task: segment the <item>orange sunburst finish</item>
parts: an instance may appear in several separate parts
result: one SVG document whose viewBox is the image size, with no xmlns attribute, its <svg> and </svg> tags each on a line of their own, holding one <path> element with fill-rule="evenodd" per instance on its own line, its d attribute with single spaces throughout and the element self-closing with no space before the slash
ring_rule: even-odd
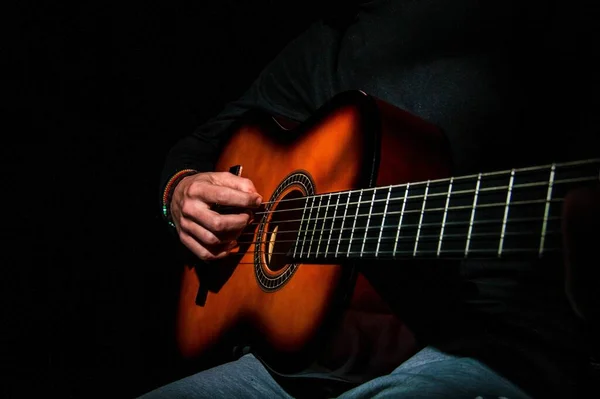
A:
<svg viewBox="0 0 600 399">
<path fill-rule="evenodd" d="M 265 115 L 252 117 L 237 127 L 221 154 L 216 169 L 224 172 L 234 165 L 243 165 L 243 176 L 251 179 L 266 202 L 286 176 L 298 170 L 308 171 L 314 182 L 318 194 L 379 185 L 394 184 L 444 176 L 449 173 L 447 150 L 442 134 L 432 125 L 360 92 L 349 92 L 337 97 L 316 113 L 314 117 L 296 129 L 286 130 Z M 181 353 L 187 358 L 200 356 L 231 331 L 237 331 L 250 338 L 275 366 L 280 359 L 290 359 L 292 355 L 306 355 L 323 331 L 347 285 L 348 268 L 337 265 L 301 264 L 290 280 L 276 292 L 264 292 L 257 283 L 254 270 L 254 245 L 241 249 L 246 255 L 231 257 L 219 264 L 203 265 L 202 268 L 221 268 L 231 270 L 216 289 L 205 289 L 204 303 L 199 305 L 195 299 L 204 282 L 201 272 L 192 267 L 186 267 L 183 276 L 177 323 L 177 340 Z M 376 310 L 382 308 L 380 298 L 361 276 L 352 296 L 352 306 Z"/>
</svg>

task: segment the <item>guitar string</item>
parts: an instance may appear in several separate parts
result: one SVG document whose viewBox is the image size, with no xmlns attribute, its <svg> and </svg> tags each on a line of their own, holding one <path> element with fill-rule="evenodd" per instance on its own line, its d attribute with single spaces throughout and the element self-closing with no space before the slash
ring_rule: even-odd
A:
<svg viewBox="0 0 600 399">
<path fill-rule="evenodd" d="M 280 204 L 281 202 L 302 201 L 306 201 L 310 198 L 316 198 L 321 196 L 334 195 L 337 193 L 325 193 L 317 195 L 298 198 L 277 200 L 279 201 L 264 202 L 263 204 Z M 405 183 L 400 185 L 370 188 L 338 193 L 340 196 L 343 195 L 361 192 L 366 192 L 378 189 L 382 191 L 389 190 L 396 187 L 408 186 Z M 556 181 L 553 184 L 563 184 L 596 180 L 598 176 L 564 179 Z M 538 183 L 525 183 L 513 186 L 513 188 L 530 188 L 542 186 L 547 186 L 546 182 Z M 558 167 L 572 165 L 580 165 L 600 162 L 600 159 L 591 160 L 558 165 Z M 511 205 L 523 205 L 535 203 L 546 203 L 546 200 L 535 200 L 531 201 L 524 201 L 513 203 Z M 552 166 L 546 166 L 515 170 L 520 172 L 527 171 L 538 171 Z M 503 207 L 506 203 L 498 203 L 494 204 L 482 204 L 478 208 L 486 207 L 490 208 L 495 207 Z M 457 192 L 453 192 L 453 199 L 459 195 L 464 194 L 473 193 L 477 190 L 464 190 Z M 317 218 L 307 220 L 308 223 L 333 219 L 333 217 L 315 217 Z M 511 169 L 507 171 L 486 173 L 480 176 L 490 176 L 494 175 L 498 176 L 505 173 L 510 173 Z M 370 201 L 354 202 L 350 204 L 359 206 L 365 203 L 371 204 L 375 202 L 384 201 L 383 199 Z M 255 215 L 262 214 L 273 214 L 279 212 L 293 211 L 293 209 L 278 210 L 266 212 L 255 213 Z M 487 191 L 502 190 L 508 186 L 502 186 L 500 187 L 493 187 L 481 189 L 479 191 Z M 303 221 L 303 219 L 291 220 L 276 222 L 270 222 L 271 225 L 278 224 L 287 223 L 295 221 Z M 239 241 L 238 245 L 256 244 L 258 241 Z M 433 196 L 446 196 L 448 193 L 442 192 L 440 193 L 434 193 L 427 196 L 429 199 Z M 472 206 L 464 206 L 462 207 L 450 207 L 446 210 L 469 209 Z M 446 179 L 431 180 L 430 183 L 450 181 L 450 178 Z M 424 198 L 426 195 L 416 195 L 412 196 L 408 196 L 407 199 L 418 198 Z M 464 237 L 452 237 L 444 235 L 444 239 L 464 239 Z M 476 177 L 479 175 L 473 175 L 456 178 L 454 180 Z M 492 252 L 497 251 L 497 247 L 493 249 L 479 250 L 485 252 Z M 396 226 L 384 226 L 380 229 L 396 229 Z M 423 212 L 418 210 L 403 211 L 403 213 L 410 213 Z M 520 250 L 527 252 L 540 250 L 537 248 L 535 249 L 526 249 Z M 438 209 L 424 209 L 429 212 L 443 210 L 442 208 Z M 541 218 L 533 220 L 529 218 L 520 221 L 541 221 Z M 412 183 L 411 187 L 421 184 L 426 184 L 427 180 L 426 182 Z M 287 253 L 271 253 L 271 255 L 287 255 Z M 404 197 L 391 199 L 390 201 L 400 200 L 404 200 Z M 352 228 L 334 229 L 329 230 L 352 230 Z M 486 221 L 477 221 L 474 223 L 494 222 L 490 220 Z M 429 226 L 441 226 L 441 224 L 430 223 Z M 401 212 L 388 212 L 387 215 L 402 213 Z M 473 234 L 472 237 L 480 237 L 483 235 L 481 234 Z M 391 238 L 382 236 L 381 239 L 387 241 Z M 559 202 L 563 199 L 555 199 L 551 202 Z M 255 226 L 261 224 L 261 222 L 249 224 Z M 561 233 L 551 231 L 545 234 L 550 234 Z M 377 213 L 370 216 L 384 215 L 382 213 Z M 348 240 L 350 239 L 340 237 L 339 240 Z M 365 217 L 367 214 L 362 214 L 357 217 Z M 511 223 L 515 222 L 519 222 L 519 220 L 510 220 Z M 255 233 L 242 233 L 245 234 L 250 234 L 254 237 Z M 464 250 L 457 250 L 457 253 L 462 253 Z M 402 227 L 414 227 L 411 225 L 406 225 Z M 379 253 L 383 254 L 387 251 L 378 251 Z M 294 210 L 303 210 L 305 207 L 296 209 Z M 396 253 L 400 253 L 403 251 L 392 251 Z M 420 254 L 423 254 L 423 251 L 416 251 Z M 429 252 L 437 254 L 437 251 L 431 251 Z M 440 237 L 436 234 L 436 240 Z M 349 255 L 354 252 L 346 252 Z M 245 255 L 235 253 L 234 255 Z M 511 235 L 509 232 L 504 235 Z M 299 232 L 293 231 L 297 235 Z M 376 239 L 374 237 L 366 239 Z M 360 230 L 362 227 L 355 228 Z M 404 238 L 413 238 L 411 237 L 401 237 Z M 404 251 L 408 253 L 413 251 Z M 327 210 L 330 206 L 326 206 Z M 449 222 L 446 225 L 453 223 Z M 463 223 L 468 225 L 468 222 Z M 546 251 L 551 249 L 544 249 Z M 342 218 L 341 216 L 336 218 Z M 281 235 L 283 232 L 279 232 Z M 355 253 L 360 254 L 360 252 Z"/>
<path fill-rule="evenodd" d="M 471 224 L 470 220 L 462 222 L 430 223 L 425 225 L 421 223 L 421 227 L 432 228 L 441 228 L 442 225 L 454 227 L 461 226 L 467 226 Z M 335 228 L 327 229 L 333 232 L 340 231 L 339 237 L 336 240 L 342 241 L 351 239 L 347 237 L 341 237 L 344 231 L 357 231 L 366 230 L 368 226 L 360 226 L 358 227 Z M 530 218 L 520 218 L 508 221 L 513 225 L 516 223 L 541 223 L 544 219 L 543 217 L 534 217 Z M 488 219 L 484 220 L 476 221 L 472 224 L 476 227 L 486 224 L 488 225 L 496 223 L 501 224 L 504 220 L 494 219 Z M 442 237 L 446 242 L 448 239 L 453 240 L 465 239 L 465 234 L 446 234 Z M 538 236 L 539 231 L 525 233 L 519 232 L 508 232 L 503 235 L 506 237 L 520 235 Z M 495 237 L 500 235 L 496 232 L 494 233 L 476 233 L 471 235 L 472 238 L 488 237 L 492 236 Z M 276 232 L 278 236 L 282 234 L 292 234 L 297 235 L 303 232 L 305 238 L 309 236 L 304 231 L 286 230 L 287 231 Z M 388 243 L 390 239 L 396 244 L 396 234 L 390 236 L 381 236 L 381 242 Z M 395 230 L 399 227 L 396 224 L 392 225 L 374 228 L 377 230 Z M 260 242 L 253 240 L 238 240 L 238 245 L 251 245 Z M 405 232 L 407 228 L 415 229 L 419 224 L 401 225 Z M 433 235 L 421 236 L 423 238 L 435 238 L 435 242 L 439 240 L 440 234 Z M 551 221 L 561 220 L 561 217 L 555 216 L 546 218 L 546 220 Z M 414 240 L 413 236 L 399 236 L 398 239 Z M 275 242 L 297 242 L 295 238 L 294 240 L 278 240 Z M 364 240 L 372 240 L 379 239 L 379 237 L 368 237 Z M 242 234 L 247 235 L 255 236 L 257 232 L 251 232 L 247 233 Z M 546 232 L 546 235 L 555 234 L 560 234 L 560 232 Z M 316 242 L 315 237 L 311 236 L 310 242 Z"/>
<path fill-rule="evenodd" d="M 413 248 L 409 250 L 397 250 L 395 253 L 402 255 L 409 255 L 409 257 L 415 257 L 418 255 L 437 255 L 437 250 L 425 250 L 417 251 L 416 256 Z M 510 255 L 518 253 L 533 253 L 537 254 L 540 248 L 514 248 L 503 252 L 503 255 Z M 497 256 L 497 248 L 484 248 L 482 249 L 470 249 L 468 253 L 471 254 L 489 254 Z M 447 254 L 459 254 L 464 256 L 464 249 L 455 249 L 453 250 L 449 250 L 443 251 Z M 378 251 L 377 255 L 395 255 L 393 250 L 389 250 L 387 251 Z M 361 256 L 361 251 L 351 251 L 344 253 L 348 256 Z M 370 251 L 368 252 L 363 252 L 363 256 L 365 255 L 374 257 L 376 253 L 375 251 Z M 561 250 L 555 246 L 554 248 L 549 248 L 549 251 L 553 252 Z M 287 255 L 287 253 L 271 253 L 271 255 Z M 258 251 L 262 253 L 267 253 L 267 251 Z M 324 256 L 323 259 L 327 259 Z"/>
<path fill-rule="evenodd" d="M 356 191 L 347 191 L 328 193 L 302 197 L 287 200 L 285 199 L 278 201 L 263 202 L 263 204 L 278 204 L 285 201 L 289 202 L 292 201 L 307 201 L 308 199 L 329 196 L 333 197 L 337 195 L 346 197 L 350 196 L 354 193 L 358 194 L 360 190 Z M 506 186 L 500 186 L 480 188 L 479 190 L 471 189 L 467 190 L 453 191 L 451 197 L 455 199 L 461 195 L 474 194 L 477 190 L 479 194 L 495 191 L 508 190 L 508 185 Z M 578 183 L 597 180 L 596 176 L 586 177 L 557 180 L 553 181 L 553 186 L 563 184 Z M 527 188 L 547 187 L 549 182 L 540 182 L 538 183 L 524 183 L 512 186 L 512 190 Z M 426 196 L 423 194 L 406 196 L 406 200 L 437 197 L 447 197 L 448 192 L 440 192 L 438 193 L 431 193 Z M 305 207 L 296 208 L 268 211 L 254 212 L 254 215 L 274 214 L 279 213 L 304 210 Z M 379 199 L 347 203 L 343 206 L 355 205 L 374 204 L 378 202 L 384 202 L 388 201 L 385 197 Z M 376 188 L 383 193 L 389 192 L 390 186 L 384 186 Z M 394 201 L 404 201 L 404 196 L 389 199 L 390 203 Z M 336 205 L 330 205 L 322 207 L 328 209 Z M 543 192 L 543 198 L 547 194 Z"/>
<path fill-rule="evenodd" d="M 375 251 L 363 253 L 363 258 L 374 259 L 392 255 L 392 259 L 396 259 L 399 254 L 401 259 L 416 258 L 419 256 L 435 255 L 436 260 L 444 257 L 437 256 L 437 250 L 418 251 L 414 256 L 414 250 L 383 251 L 379 251 L 375 257 Z M 503 255 L 528 254 L 538 253 L 539 248 L 519 248 L 503 251 Z M 468 254 L 495 255 L 494 258 L 498 258 L 497 252 L 497 248 L 487 248 L 483 249 L 470 249 Z M 458 259 L 465 258 L 465 254 L 464 249 L 458 249 L 454 250 L 448 250 L 444 251 L 444 256 L 453 255 L 463 255 L 454 259 Z M 352 251 L 350 252 L 343 252 L 342 256 L 332 257 L 332 259 L 338 258 L 339 259 L 362 255 L 360 251 Z M 557 252 L 562 250 L 556 247 L 554 248 L 549 248 L 544 252 Z M 231 253 L 227 256 L 245 255 L 248 253 Z M 328 259 L 325 257 L 319 257 L 315 256 L 311 258 L 310 257 L 303 259 Z M 248 264 L 255 265 L 255 262 L 241 262 L 237 264 Z M 288 255 L 288 253 L 272 253 L 269 255 Z M 257 251 L 262 254 L 268 254 L 268 251 Z"/>
<path fill-rule="evenodd" d="M 341 236 L 344 231 L 353 231 L 367 229 L 367 226 L 344 227 L 338 228 L 331 227 L 327 230 L 334 231 L 340 231 L 340 235 L 339 240 L 344 240 Z M 441 228 L 442 224 L 446 226 L 471 225 L 470 221 L 463 222 L 429 223 L 425 227 L 437 227 Z M 542 222 L 545 218 L 540 217 L 534 218 L 507 219 L 509 223 Z M 318 221 L 324 221 L 323 226 L 326 220 L 332 220 L 334 217 L 307 219 L 307 228 L 313 222 L 312 226 L 314 227 Z M 524 201 L 512 203 L 511 206 L 526 205 L 534 203 L 545 203 L 547 200 L 536 200 L 532 201 Z M 486 208 L 494 208 L 505 207 L 505 203 L 485 204 L 480 205 L 477 209 Z M 493 223 L 500 223 L 503 221 L 491 219 L 476 221 L 472 225 L 490 224 Z M 397 214 L 418 213 L 422 212 L 420 209 L 406 211 L 388 212 L 387 215 Z M 391 229 L 395 230 L 399 227 L 395 224 L 387 226 L 376 226 L 375 230 Z M 277 222 L 270 222 L 269 225 L 278 225 L 298 221 L 302 221 L 300 218 L 296 220 L 292 220 Z M 471 209 L 471 206 L 466 205 L 459 207 L 448 207 L 447 211 L 462 209 Z M 238 245 L 244 245 L 255 244 L 256 241 L 238 241 Z M 281 232 L 281 234 L 291 234 L 291 232 L 298 234 L 304 233 L 306 237 L 306 231 L 293 231 L 287 230 L 286 233 Z M 403 228 L 414 228 L 418 224 L 411 224 L 409 225 L 402 225 Z M 557 220 L 561 218 L 553 216 L 546 220 Z M 384 213 L 371 213 L 371 217 L 381 215 Z M 551 202 L 558 203 L 563 201 L 562 199 L 556 199 Z M 256 232 L 241 233 L 254 236 Z M 252 223 L 247 226 L 256 226 L 262 223 Z M 430 212 L 439 209 L 425 209 Z M 366 214 L 362 214 L 357 217 L 366 217 Z M 447 208 L 439 208 L 440 212 Z M 336 216 L 335 219 L 342 218 L 342 216 Z M 309 242 L 315 242 L 314 238 Z M 445 240 L 447 235 L 442 236 Z M 332 226 L 335 222 L 336 221 L 332 221 Z"/>
<path fill-rule="evenodd" d="M 465 205 L 463 206 L 457 206 L 445 208 L 437 208 L 425 209 L 425 212 L 441 211 L 448 210 L 446 211 L 467 210 L 473 209 L 473 205 Z M 544 204 L 549 201 L 545 199 L 541 199 L 539 200 L 517 201 L 510 203 L 511 207 L 523 205 Z M 386 215 L 404 215 L 409 214 L 422 213 L 422 209 L 416 209 L 412 210 L 398 211 L 387 212 Z M 504 208 L 507 204 L 503 202 L 501 203 L 483 204 L 477 205 L 476 209 L 487 208 Z M 292 220 L 274 221 L 267 222 L 271 225 L 276 225 L 295 222 L 303 222 L 305 219 L 290 219 Z M 312 222 L 323 221 L 334 219 L 334 217 L 324 216 L 326 217 L 317 217 L 313 218 L 309 217 L 307 220 L 307 225 Z M 561 198 L 549 200 L 553 203 L 559 203 L 565 200 Z M 249 226 L 257 226 L 264 223 L 262 222 L 254 222 L 247 225 Z M 383 212 L 378 213 L 371 213 L 371 216 L 383 216 Z M 357 214 L 356 217 L 367 217 L 369 214 Z M 342 218 L 342 216 L 336 216 L 335 219 Z"/>
<path fill-rule="evenodd" d="M 361 191 L 364 193 L 368 193 L 374 190 L 380 190 L 392 188 L 401 188 L 405 187 L 409 184 L 411 188 L 415 186 L 448 182 L 453 178 L 453 184 L 455 184 L 462 180 L 471 179 L 477 179 L 480 175 L 483 180 L 483 178 L 493 176 L 497 177 L 514 172 L 515 174 L 527 172 L 531 173 L 535 172 L 548 170 L 550 173 L 550 168 L 555 167 L 556 169 L 570 167 L 585 166 L 592 165 L 596 163 L 600 164 L 600 158 L 554 164 L 524 168 L 513 169 L 494 172 L 488 172 L 484 173 L 438 179 L 434 179 L 411 183 L 404 183 L 388 186 L 348 190 L 347 193 L 357 193 Z M 320 194 L 299 198 L 282 199 L 280 200 L 263 202 L 263 204 L 269 204 L 293 201 L 330 194 L 326 194 Z M 595 174 L 591 176 L 598 180 L 598 171 L 595 171 Z"/>
<path fill-rule="evenodd" d="M 417 251 L 416 256 L 414 253 L 414 249 L 400 251 L 398 249 L 395 254 L 408 255 L 413 258 L 419 255 L 436 255 L 437 259 L 437 250 L 426 250 Z M 503 255 L 512 255 L 520 253 L 524 254 L 531 253 L 538 254 L 539 248 L 517 248 L 503 251 Z M 468 253 L 473 255 L 478 254 L 484 255 L 489 254 L 494 255 L 497 259 L 497 248 L 485 248 L 481 249 L 469 250 Z M 348 258 L 354 256 L 361 256 L 361 252 L 359 251 L 342 252 L 341 256 L 332 256 L 331 259 L 344 258 Z M 453 250 L 448 250 L 444 251 L 446 255 L 453 254 L 461 254 L 464 258 L 465 249 L 457 249 Z M 388 251 L 378 251 L 377 256 L 395 255 L 393 249 Z M 375 257 L 376 253 L 375 251 L 371 251 L 367 252 L 362 252 L 362 257 Z M 307 256 L 301 259 L 327 259 L 327 257 L 316 254 L 313 257 Z M 274 253 L 270 253 L 270 255 L 288 255 L 288 252 L 276 252 Z M 555 252 L 560 250 L 560 248 L 549 248 L 547 252 Z M 269 255 L 268 251 L 258 250 L 259 253 Z"/>
<path fill-rule="evenodd" d="M 415 254 L 414 249 L 408 250 L 397 250 L 377 251 L 373 250 L 365 251 L 349 251 L 339 252 L 338 256 L 332 255 L 331 258 L 345 258 L 356 255 L 360 256 L 361 254 L 369 256 L 372 255 L 388 255 L 392 254 L 411 255 Z M 490 254 L 497 258 L 498 256 L 498 247 L 492 248 L 485 248 L 469 249 L 468 253 L 471 254 Z M 508 255 L 517 252 L 532 252 L 537 254 L 539 250 L 539 246 L 535 248 L 512 248 L 504 250 L 501 255 Z M 325 255 L 325 251 L 313 254 L 313 256 L 307 254 L 300 257 L 298 259 L 314 258 L 327 259 Z M 460 249 L 446 249 L 441 253 L 450 254 L 454 253 L 464 255 L 465 251 L 463 247 Z M 273 255 L 289 255 L 289 252 L 270 252 L 259 249 L 258 252 L 261 253 Z M 416 252 L 417 255 L 430 254 L 436 254 L 437 258 L 437 250 L 431 250 L 421 250 Z M 543 251 L 557 251 L 561 250 L 561 247 L 549 247 Z M 241 255 L 243 254 L 235 253 L 230 255 Z"/>
<path fill-rule="evenodd" d="M 387 243 L 398 243 L 399 239 L 404 239 L 413 241 L 415 237 L 405 237 L 401 236 L 396 238 L 395 234 L 391 236 L 381 236 L 381 242 Z M 537 236 L 538 232 L 506 232 L 503 237 L 528 236 Z M 444 235 L 444 242 L 457 241 L 466 239 L 465 235 L 459 234 Z M 498 236 L 498 233 L 475 233 L 471 235 L 471 239 L 485 238 L 492 236 Z M 440 235 L 423 235 L 419 238 L 426 242 L 438 241 Z M 538 218 L 523 218 L 515 222 L 529 222 L 533 221 L 540 222 L 544 219 Z M 258 243 L 258 241 L 238 241 L 236 248 L 242 245 L 253 245 Z M 546 231 L 546 236 L 560 235 L 562 231 L 554 230 Z M 497 253 L 497 247 L 492 249 L 476 250 L 485 252 Z M 233 252 L 228 256 L 244 256 L 248 252 L 239 253 Z M 351 241 L 350 237 L 339 237 L 338 241 Z M 271 255 L 288 255 L 288 253 L 273 252 Z M 555 248 L 548 247 L 544 248 L 544 252 L 555 250 Z M 296 240 L 277 240 L 277 242 L 296 242 Z M 366 240 L 380 239 L 375 237 L 367 237 Z M 470 222 L 461 223 L 457 222 L 456 224 L 464 225 L 468 225 Z M 430 224 L 430 226 L 437 226 L 441 227 L 441 224 Z M 514 251 L 515 249 L 510 250 L 504 250 L 503 253 Z M 444 250 L 443 253 L 453 252 L 451 250 Z M 350 254 L 360 254 L 360 252 L 352 252 L 351 250 Z M 480 221 L 480 223 L 489 222 L 492 220 Z M 258 250 L 261 253 L 269 253 L 266 251 Z M 556 220 L 560 219 L 558 216 L 551 219 Z M 526 249 L 528 253 L 535 249 Z M 377 251 L 385 255 L 386 251 Z M 538 246 L 534 251 L 540 251 Z M 343 254 L 348 254 L 348 251 L 343 251 Z M 412 251 L 403 251 L 407 253 L 412 253 Z M 416 253 L 423 254 L 422 250 Z M 458 252 L 465 253 L 462 249 Z M 397 250 L 396 253 L 403 253 Z M 432 253 L 437 253 L 437 251 L 432 251 Z M 353 229 L 349 227 L 347 230 Z M 366 253 L 369 254 L 368 250 Z"/>
<path fill-rule="evenodd" d="M 468 226 L 471 221 L 460 221 L 462 222 L 430 223 L 422 223 L 421 226 L 425 228 L 441 228 L 442 223 L 446 227 Z M 478 226 L 482 224 L 490 225 L 491 224 L 497 223 L 501 225 L 504 223 L 504 219 L 486 219 L 484 220 L 475 220 L 472 224 Z M 521 218 L 507 219 L 509 223 L 536 222 L 542 222 L 544 219 L 535 217 L 533 218 Z M 375 227 L 376 230 L 396 230 L 399 225 L 395 224 L 384 225 L 383 227 Z M 287 234 L 297 234 L 301 232 L 297 230 L 278 230 L 276 235 Z M 408 228 L 416 229 L 419 225 L 417 222 L 412 224 L 402 224 L 402 229 L 405 230 Z M 352 229 L 352 227 L 335 228 L 327 228 L 331 231 L 348 231 Z M 546 219 L 548 222 L 559 220 L 562 218 L 558 216 L 551 216 Z M 257 233 L 254 231 L 243 233 L 238 237 L 247 236 L 253 236 Z M 359 226 L 354 229 L 357 230 L 361 230 L 366 229 L 366 226 Z"/>
<path fill-rule="evenodd" d="M 402 240 L 408 241 L 412 244 L 415 240 L 415 236 L 401 236 L 396 239 L 395 234 L 391 236 L 371 237 L 363 238 L 359 240 L 352 239 L 348 237 L 339 237 L 335 239 L 341 242 L 350 241 L 348 242 L 355 241 L 361 243 L 364 241 L 374 241 L 384 243 L 396 243 Z M 503 236 L 508 237 L 523 236 L 536 237 L 539 235 L 539 231 L 519 231 L 515 232 L 505 232 Z M 496 233 L 487 232 L 485 233 L 474 233 L 470 235 L 471 239 L 497 237 L 500 241 L 500 234 Z M 419 242 L 438 242 L 440 234 L 430 235 L 419 235 Z M 463 234 L 449 234 L 442 237 L 446 243 L 448 240 L 459 241 L 466 240 L 466 236 Z M 267 243 L 264 241 L 238 241 L 238 245 L 251 245 L 259 243 Z M 550 230 L 545 233 L 546 236 L 551 235 L 557 235 L 562 233 L 558 230 Z M 297 241 L 296 239 L 290 240 L 281 240 L 277 239 L 275 243 L 293 243 Z M 309 241 L 315 243 L 315 242 L 324 241 L 313 236 Z M 318 251 L 322 253 L 326 251 Z"/>
<path fill-rule="evenodd" d="M 443 225 L 447 227 L 460 227 L 467 226 L 471 223 L 469 219 L 461 222 L 448 222 L 444 223 L 440 222 L 424 223 L 420 224 L 422 228 L 439 228 Z M 532 217 L 528 218 L 521 218 L 507 219 L 511 224 L 518 223 L 541 223 L 544 219 L 540 217 Z M 473 226 L 478 227 L 483 224 L 486 225 L 491 225 L 497 223 L 501 225 L 505 221 L 502 219 L 485 219 L 481 220 L 476 220 L 473 222 Z M 397 230 L 399 226 L 395 223 L 374 228 L 377 230 Z M 278 230 L 276 235 L 287 234 L 296 234 L 303 233 L 306 231 L 292 230 Z M 417 229 L 419 225 L 418 223 L 409 223 L 401 225 L 403 232 L 407 229 Z M 352 230 L 352 227 L 333 227 L 326 229 L 333 232 L 338 231 L 342 232 Z M 561 220 L 561 216 L 551 216 L 546 219 L 549 222 Z M 243 233 L 237 238 L 244 236 L 252 236 L 256 235 L 256 231 L 251 231 L 249 232 Z M 354 229 L 359 231 L 368 229 L 366 226 L 359 226 Z"/>
</svg>

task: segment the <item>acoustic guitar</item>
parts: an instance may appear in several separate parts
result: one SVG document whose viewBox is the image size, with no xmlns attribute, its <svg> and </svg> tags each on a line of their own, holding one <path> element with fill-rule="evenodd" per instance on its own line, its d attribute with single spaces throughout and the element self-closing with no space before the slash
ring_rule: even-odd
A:
<svg viewBox="0 0 600 399">
<path fill-rule="evenodd" d="M 181 353 L 188 358 L 200 357 L 223 340 L 246 340 L 273 368 L 287 371 L 307 364 L 314 349 L 327 333 L 330 323 L 344 306 L 368 306 L 368 302 L 379 300 L 356 266 L 381 260 L 424 259 L 453 259 L 469 257 L 543 257 L 561 249 L 560 224 L 562 201 L 570 187 L 598 182 L 600 158 L 457 177 L 450 177 L 450 153 L 446 139 L 437 127 L 411 114 L 359 91 L 351 91 L 336 96 L 309 120 L 294 128 L 288 128 L 269 115 L 254 112 L 235 126 L 217 161 L 216 170 L 230 171 L 251 179 L 264 200 L 262 207 L 255 212 L 253 221 L 238 239 L 239 248 L 223 260 L 206 264 L 188 265 L 183 273 L 177 320 L 177 341 Z"/>
</svg>

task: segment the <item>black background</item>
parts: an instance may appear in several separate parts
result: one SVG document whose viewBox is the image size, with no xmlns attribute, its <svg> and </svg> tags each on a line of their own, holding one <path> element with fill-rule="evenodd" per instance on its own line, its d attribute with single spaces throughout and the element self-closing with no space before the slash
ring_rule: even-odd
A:
<svg viewBox="0 0 600 399">
<path fill-rule="evenodd" d="M 323 11 L 313 2 L 285 1 L 152 2 L 134 0 L 115 4 L 104 2 L 29 2 L 3 13 L 9 28 L 4 38 L 2 63 L 13 67 L 3 77 L 3 107 L 11 117 L 2 121 L 3 197 L 6 202 L 2 236 L 2 287 L 0 397 L 26 397 L 34 393 L 65 398 L 133 397 L 182 375 L 171 336 L 180 266 L 172 256 L 172 242 L 158 214 L 158 177 L 167 151 L 175 141 L 218 112 L 226 102 L 239 96 L 276 53 Z"/>
<path fill-rule="evenodd" d="M 64 398 L 133 397 L 181 376 L 184 371 L 174 349 L 172 331 L 180 267 L 173 255 L 173 242 L 160 218 L 158 203 L 158 177 L 167 151 L 174 143 L 243 92 L 259 72 L 286 43 L 327 10 L 317 0 L 276 2 L 271 0 L 200 2 L 159 2 L 132 0 L 124 2 L 20 2 L 16 8 L 2 12 L 4 30 L 0 61 L 12 67 L 2 74 L 2 107 L 6 116 L 0 120 L 2 168 L 0 282 L 2 303 L 0 317 L 0 397 L 56 396 Z M 577 101 L 589 103 L 596 91 L 584 86 L 585 97 L 559 99 L 577 109 Z M 590 16 L 589 26 L 578 27 L 591 33 L 596 19 Z"/>
</svg>

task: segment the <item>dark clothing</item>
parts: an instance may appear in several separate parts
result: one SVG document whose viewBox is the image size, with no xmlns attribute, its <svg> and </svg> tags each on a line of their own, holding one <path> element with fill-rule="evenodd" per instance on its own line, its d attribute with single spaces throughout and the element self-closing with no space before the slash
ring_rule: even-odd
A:
<svg viewBox="0 0 600 399">
<path fill-rule="evenodd" d="M 174 173 L 181 169 L 212 170 L 227 128 L 247 110 L 258 109 L 302 122 L 338 92 L 357 89 L 391 103 L 441 127 L 449 139 L 454 159 L 454 175 L 593 156 L 595 135 L 585 132 L 593 123 L 587 83 L 593 69 L 589 61 L 593 58 L 583 50 L 592 40 L 575 27 L 585 28 L 587 10 L 580 4 L 571 3 L 568 10 L 545 2 L 410 0 L 390 1 L 365 1 L 357 7 L 356 18 L 348 18 L 345 23 L 317 22 L 284 49 L 263 71 L 242 97 L 229 103 L 222 112 L 182 140 L 169 152 L 163 172 L 161 189 Z M 388 298 L 390 302 L 408 300 L 417 306 L 402 315 L 423 343 L 433 344 L 451 353 L 466 354 L 480 359 L 530 393 L 551 392 L 563 397 L 570 396 L 579 376 L 579 365 L 585 365 L 585 347 L 576 321 L 564 297 L 560 265 L 518 263 L 508 267 L 503 263 L 463 262 L 433 273 L 402 271 L 397 279 L 371 277 L 383 292 L 404 292 L 400 299 Z M 414 283 L 400 289 L 387 285 L 408 279 Z"/>
<path fill-rule="evenodd" d="M 167 160 L 162 178 L 163 184 L 177 170 L 189 167 L 207 171 L 215 160 L 217 144 L 225 129 L 249 109 L 259 109 L 300 121 L 304 120 L 335 94 L 350 89 L 360 89 L 419 116 L 441 127 L 450 140 L 456 165 L 455 175 L 508 164 L 512 167 L 552 159 L 572 157 L 574 152 L 588 148 L 589 137 L 578 134 L 594 127 L 591 101 L 593 90 L 591 75 L 594 70 L 591 35 L 585 34 L 587 10 L 577 2 L 567 9 L 531 2 L 491 1 L 384 1 L 368 1 L 360 7 L 356 20 L 336 29 L 319 21 L 286 47 L 265 69 L 242 97 L 229 103 L 220 114 L 203 125 L 173 148 Z M 574 135 L 573 140 L 559 140 L 566 135 Z"/>
</svg>

